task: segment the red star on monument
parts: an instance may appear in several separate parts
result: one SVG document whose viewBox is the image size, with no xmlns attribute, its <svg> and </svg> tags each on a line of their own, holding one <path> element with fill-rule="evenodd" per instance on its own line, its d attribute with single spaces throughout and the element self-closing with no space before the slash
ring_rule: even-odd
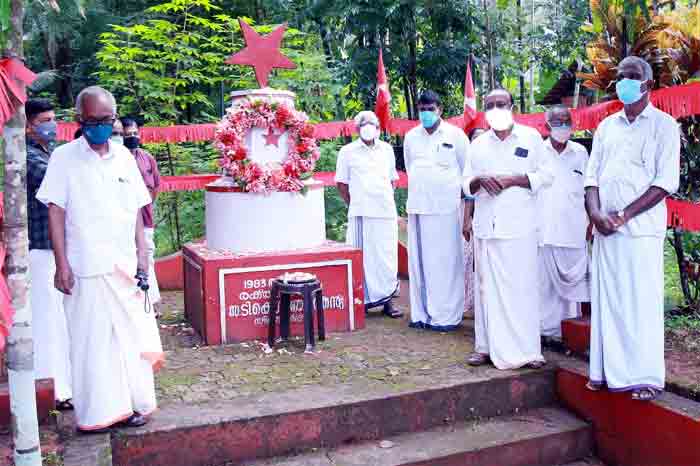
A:
<svg viewBox="0 0 700 466">
<path fill-rule="evenodd" d="M 267 134 L 262 134 L 265 139 L 265 146 L 273 145 L 277 147 L 279 147 L 279 140 L 282 135 L 282 133 L 275 133 L 273 129 L 269 127 L 269 130 Z"/>
<path fill-rule="evenodd" d="M 262 37 L 249 25 L 241 19 L 238 20 L 246 43 L 246 47 L 226 60 L 227 64 L 249 65 L 255 68 L 256 79 L 261 87 L 267 87 L 268 83 L 268 77 L 273 68 L 279 68 L 292 69 L 297 68 L 295 64 L 280 52 L 280 48 L 282 39 L 287 27 L 286 23 L 278 27 L 266 36 Z"/>
</svg>

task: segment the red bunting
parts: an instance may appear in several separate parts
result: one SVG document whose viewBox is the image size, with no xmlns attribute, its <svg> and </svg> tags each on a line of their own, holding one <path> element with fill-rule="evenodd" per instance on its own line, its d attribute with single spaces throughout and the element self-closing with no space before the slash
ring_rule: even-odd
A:
<svg viewBox="0 0 700 466">
<path fill-rule="evenodd" d="M 5 58 L 0 60 L 0 127 L 4 125 L 12 116 L 20 105 L 24 105 L 27 99 L 26 93 L 22 87 L 17 85 L 17 80 L 26 86 L 30 84 L 36 79 L 36 75 L 30 70 L 17 58 Z"/>
</svg>

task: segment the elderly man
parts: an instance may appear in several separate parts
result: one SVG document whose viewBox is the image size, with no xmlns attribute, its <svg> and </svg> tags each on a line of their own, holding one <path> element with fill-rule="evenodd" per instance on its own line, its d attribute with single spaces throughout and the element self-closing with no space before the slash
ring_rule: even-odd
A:
<svg viewBox="0 0 700 466">
<path fill-rule="evenodd" d="M 634 400 L 653 400 L 665 386 L 664 345 L 664 281 L 663 252 L 667 215 L 664 199 L 679 187 L 680 136 L 677 122 L 670 116 L 655 108 L 649 101 L 649 94 L 654 82 L 651 66 L 641 58 L 630 56 L 618 64 L 616 91 L 624 106 L 624 110 L 605 118 L 595 133 L 592 152 L 585 175 L 586 206 L 595 230 L 593 246 L 591 286 L 591 302 L 592 308 L 589 389 L 598 390 L 606 385 L 612 391 L 630 391 Z"/>
<path fill-rule="evenodd" d="M 141 212 L 144 229 L 144 234 L 149 263 L 149 282 L 150 286 L 148 292 L 150 301 L 156 310 L 156 315 L 158 317 L 157 306 L 161 299 L 155 271 L 155 245 L 154 238 L 155 230 L 153 204 L 156 200 L 160 184 L 160 176 L 157 162 L 147 151 L 140 147 L 139 125 L 133 118 L 122 118 L 119 124 L 123 129 L 123 143 L 131 152 L 134 157 L 145 184 L 149 192 L 152 202 L 141 208 Z"/>
<path fill-rule="evenodd" d="M 470 365 L 483 365 L 490 359 L 498 369 L 511 369 L 526 366 L 539 369 L 544 363 L 540 343 L 540 322 L 537 268 L 537 227 L 536 194 L 542 187 L 551 184 L 552 176 L 547 166 L 547 156 L 542 139 L 536 130 L 514 123 L 512 114 L 513 100 L 507 91 L 500 89 L 491 92 L 485 99 L 486 117 L 491 129 L 473 142 L 471 149 L 472 156 L 464 166 L 464 191 L 475 196 L 475 210 L 473 222 L 473 234 L 475 238 L 475 352 L 467 359 Z"/>
<path fill-rule="evenodd" d="M 391 300 L 398 290 L 399 284 L 397 276 L 398 258 L 398 242 L 397 213 L 394 198 L 394 184 L 398 177 L 395 167 L 395 160 L 392 147 L 379 139 L 379 122 L 377 117 L 372 111 L 362 111 L 354 118 L 360 137 L 355 141 L 341 148 L 338 155 L 335 180 L 341 196 L 349 207 L 348 216 L 347 242 L 363 250 L 365 309 L 382 306 L 384 314 L 394 318 L 402 317 L 402 313 L 392 307 Z"/>
<path fill-rule="evenodd" d="M 156 408 L 153 369 L 163 362 L 163 354 L 154 317 L 133 277 L 135 272 L 142 278 L 148 269 L 140 208 L 152 202 L 134 159 L 124 146 L 109 141 L 116 116 L 116 105 L 113 95 L 94 85 L 83 90 L 76 99 L 76 115 L 83 132 L 82 137 L 58 148 L 52 156 L 37 198 L 49 207 L 50 232 L 57 268 L 54 286 L 65 295 L 64 302 L 71 339 L 72 376 L 76 419 L 79 430 L 85 432 L 101 432 L 113 426 L 139 426 L 146 423 L 146 416 Z"/>
<path fill-rule="evenodd" d="M 424 91 L 417 100 L 421 124 L 407 133 L 404 140 L 404 158 L 409 180 L 407 210 L 409 217 L 408 233 L 411 327 L 441 331 L 453 330 L 461 324 L 464 308 L 464 241 L 463 234 L 464 212 L 461 187 L 461 175 L 469 147 L 469 141 L 462 130 L 441 120 L 442 107 L 439 96 L 431 91 Z"/>
<path fill-rule="evenodd" d="M 41 99 L 30 99 L 25 103 L 27 146 L 27 199 L 29 230 L 29 254 L 31 279 L 30 300 L 32 308 L 35 345 L 34 358 L 36 378 L 53 378 L 58 410 L 72 409 L 71 372 L 69 354 L 69 338 L 63 306 L 63 297 L 54 287 L 53 282 L 56 266 L 49 236 L 49 209 L 35 198 L 37 192 L 44 178 L 55 141 L 57 125 L 53 106 L 49 101 Z"/>
<path fill-rule="evenodd" d="M 552 185 L 540 191 L 538 199 L 538 209 L 540 213 L 539 238 L 541 333 L 546 343 L 561 342 L 561 320 L 578 316 L 579 303 L 590 300 L 588 258 L 586 236 L 588 220 L 585 208 L 583 179 L 588 156 L 586 149 L 581 145 L 569 140 L 572 130 L 572 119 L 568 107 L 558 105 L 548 109 L 545 115 L 550 134 L 545 146 L 554 176 Z"/>
</svg>

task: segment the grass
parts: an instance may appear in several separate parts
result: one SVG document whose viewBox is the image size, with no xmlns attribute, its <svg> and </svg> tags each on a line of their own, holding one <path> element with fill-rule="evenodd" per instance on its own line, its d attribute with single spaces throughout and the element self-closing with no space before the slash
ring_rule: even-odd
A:
<svg viewBox="0 0 700 466">
<path fill-rule="evenodd" d="M 683 301 L 683 295 L 680 283 L 679 271 L 674 249 L 667 240 L 664 249 L 665 286 L 665 308 L 667 311 L 677 308 Z"/>
</svg>

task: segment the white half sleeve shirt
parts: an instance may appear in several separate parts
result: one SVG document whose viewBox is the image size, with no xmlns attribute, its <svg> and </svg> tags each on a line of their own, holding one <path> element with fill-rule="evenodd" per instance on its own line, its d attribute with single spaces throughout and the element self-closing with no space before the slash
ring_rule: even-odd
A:
<svg viewBox="0 0 700 466">
<path fill-rule="evenodd" d="M 474 141 L 471 146 L 471 157 L 467 159 L 463 175 L 463 184 L 465 193 L 475 196 L 475 208 L 473 224 L 473 231 L 476 237 L 482 239 L 514 239 L 523 237 L 537 232 L 537 191 L 551 184 L 553 177 L 544 144 L 540 135 L 535 129 L 516 124 L 511 133 L 504 141 L 498 138 L 493 130 L 489 130 Z M 474 178 L 486 175 L 501 176 L 526 175 L 529 179 L 531 188 L 512 187 L 503 191 L 498 196 L 491 196 L 482 187 L 475 193 L 471 193 L 469 185 Z"/>
<path fill-rule="evenodd" d="M 598 187 L 602 212 L 615 213 L 625 208 L 653 186 L 659 187 L 670 194 L 678 190 L 680 174 L 680 131 L 677 122 L 669 115 L 649 104 L 631 124 L 623 110 L 604 119 L 595 132 L 592 151 L 587 167 L 584 183 L 585 187 Z M 654 207 L 630 220 L 618 230 L 619 233 L 632 236 L 654 236 L 661 237 L 666 234 L 667 214 L 665 202 L 660 202 Z"/>
<path fill-rule="evenodd" d="M 394 198 L 394 191 L 391 183 L 398 179 L 393 148 L 387 142 L 376 140 L 374 146 L 367 146 L 360 138 L 342 147 L 338 155 L 335 178 L 336 182 L 344 183 L 349 186 L 350 202 L 348 213 L 348 217 L 396 218 L 397 214 Z"/>
<path fill-rule="evenodd" d="M 581 145 L 572 141 L 568 141 L 562 153 L 558 153 L 552 146 L 550 139 L 544 143 L 548 159 L 549 157 L 554 180 L 551 185 L 540 190 L 538 194 L 538 212 L 540 240 L 540 245 L 570 248 L 586 248 L 586 230 L 588 226 L 588 217 L 585 209 L 584 180 L 585 169 L 588 159 L 588 151 Z"/>
<path fill-rule="evenodd" d="M 404 140 L 404 159 L 409 181 L 408 185 L 407 212 L 411 214 L 423 214 L 442 215 L 454 212 L 462 205 L 462 190 L 461 175 L 467 159 L 470 146 L 468 139 L 462 130 L 442 120 L 437 130 L 431 135 L 420 125 L 408 132 Z"/>
<path fill-rule="evenodd" d="M 65 210 L 65 229 L 67 258 L 74 274 L 80 278 L 112 273 L 118 264 L 128 271 L 136 270 L 135 226 L 139 209 L 150 203 L 151 199 L 133 156 L 124 146 L 110 142 L 108 154 L 102 157 L 91 149 L 83 137 L 57 148 L 51 155 L 45 177 L 36 195 L 37 199 L 46 205 L 55 204 Z"/>
</svg>

